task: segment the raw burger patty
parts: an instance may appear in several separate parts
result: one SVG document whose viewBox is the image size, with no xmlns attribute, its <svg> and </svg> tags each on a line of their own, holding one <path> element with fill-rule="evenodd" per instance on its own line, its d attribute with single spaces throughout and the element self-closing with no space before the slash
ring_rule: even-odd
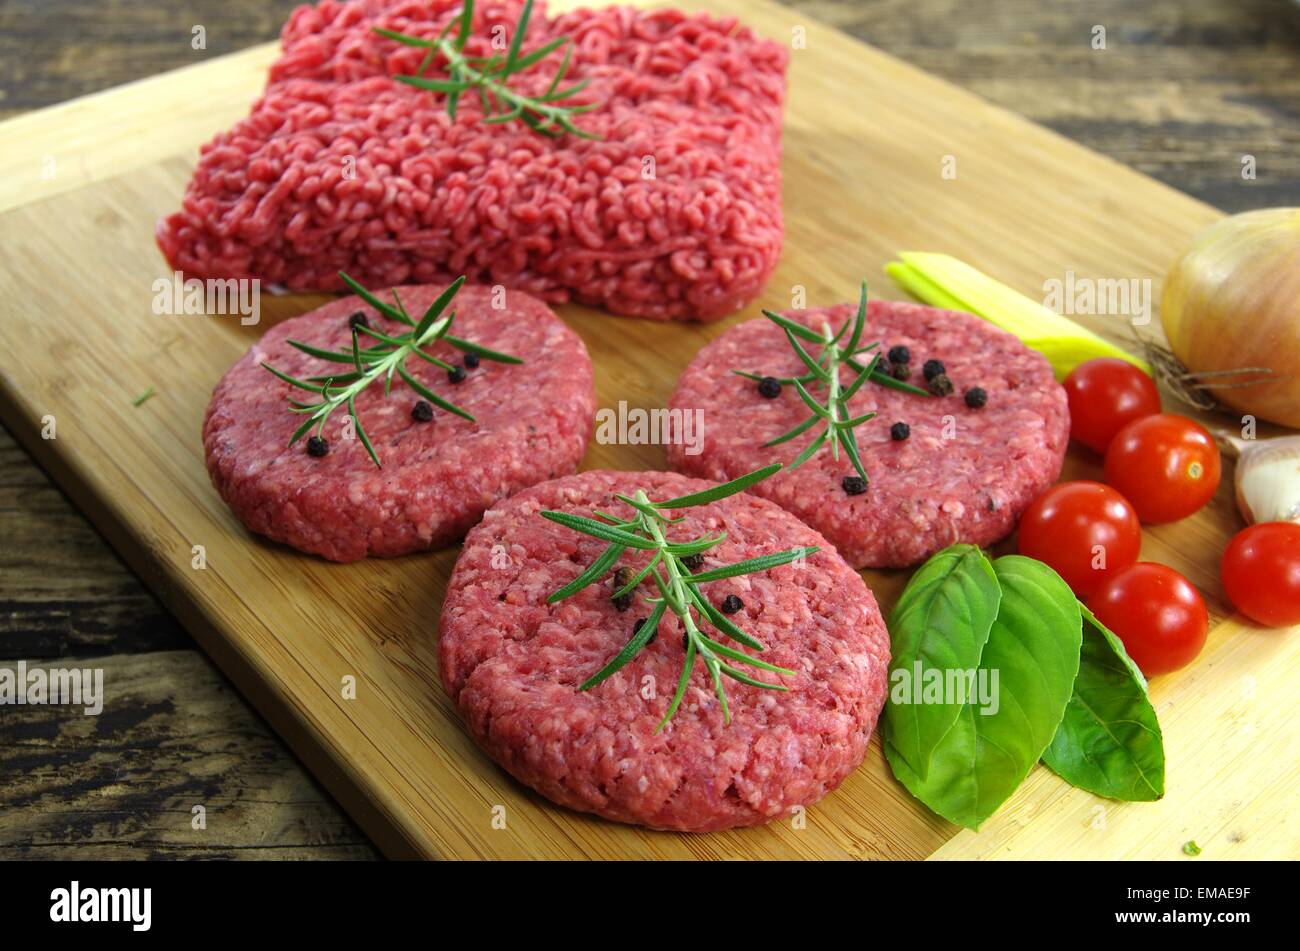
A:
<svg viewBox="0 0 1300 951">
<path fill-rule="evenodd" d="M 486 124 L 476 95 L 461 97 L 454 122 L 447 116 L 446 96 L 396 83 L 393 76 L 416 74 L 425 51 L 375 34 L 374 26 L 434 40 L 460 12 L 463 0 L 326 0 L 296 9 L 286 23 L 265 92 L 247 117 L 205 146 L 180 209 L 158 223 L 157 241 L 168 261 L 191 277 L 256 277 L 297 289 L 338 289 L 341 269 L 368 287 L 446 282 L 463 273 L 478 284 L 502 283 L 555 303 L 576 300 L 619 313 L 658 318 L 712 318 L 733 312 L 755 297 L 775 266 L 783 240 L 780 176 L 781 130 L 788 50 L 730 18 L 620 6 L 572 11 L 550 19 L 541 0 L 534 5 L 523 49 L 526 54 L 561 36 L 573 40 L 571 66 L 561 85 L 591 83 L 564 104 L 600 106 L 574 120 L 597 138 L 539 135 L 520 121 Z M 465 54 L 480 57 L 502 54 L 493 37 L 512 37 L 523 0 L 480 0 Z M 511 78 L 510 88 L 534 96 L 545 93 L 563 57 L 559 51 Z"/>
<path fill-rule="evenodd" d="M 615 820 L 677 830 L 704 831 L 759 824 L 822 798 L 860 764 L 885 696 L 890 642 L 875 600 L 858 575 L 813 531 L 769 502 L 744 494 L 686 511 L 687 521 L 670 528 L 670 539 L 726 530 L 728 539 L 707 554 L 705 569 L 803 544 L 822 546 L 805 564 L 704 584 L 700 590 L 717 606 L 731 593 L 745 602 L 732 619 L 766 646 L 762 658 L 798 672 L 785 680 L 788 694 L 724 680 L 733 721 L 726 726 L 707 673 L 698 661 L 681 707 L 660 733 L 654 733 L 671 700 L 684 659 L 683 628 L 670 612 L 661 623 L 655 639 L 622 670 L 586 693 L 575 689 L 608 662 L 631 637 L 634 623 L 651 612 L 640 596 L 653 591 L 644 583 L 632 608 L 622 614 L 611 605 L 612 581 L 606 578 L 557 605 L 546 605 L 548 595 L 580 574 L 603 550 L 604 543 L 542 519 L 542 509 L 628 511 L 613 495 L 643 488 L 652 499 L 671 498 L 707 486 L 676 474 L 593 471 L 538 485 L 496 505 L 469 535 L 453 573 L 441 619 L 440 657 L 443 682 L 477 742 L 512 775 L 557 803 Z M 640 566 L 645 558 L 626 555 L 620 564 Z M 655 686 L 651 700 L 640 695 L 647 682 Z"/>
<path fill-rule="evenodd" d="M 376 467 L 358 438 L 348 436 L 346 406 L 336 410 L 325 426 L 330 449 L 325 457 L 308 456 L 306 435 L 290 448 L 287 442 L 304 418 L 289 411 L 289 397 L 316 402 L 315 396 L 278 380 L 259 364 L 266 362 L 300 379 L 349 369 L 302 353 L 285 343 L 287 337 L 331 350 L 350 346 L 349 316 L 360 311 L 378 331 L 394 334 L 410 329 L 385 319 L 353 295 L 273 327 L 220 381 L 209 405 L 203 431 L 207 465 L 215 486 L 240 520 L 252 531 L 338 562 L 431 549 L 458 540 L 494 502 L 534 483 L 573 471 L 585 452 L 594 411 L 593 369 L 582 341 L 544 305 L 520 291 L 507 292 L 504 309 L 493 309 L 490 288 L 465 285 L 453 301 L 455 335 L 525 360 L 521 366 L 483 360 L 460 384 L 450 384 L 447 372 L 412 355 L 406 368 L 432 390 L 477 418 L 473 423 L 436 408 L 431 422 L 414 421 L 411 410 L 419 397 L 397 377 L 387 399 L 379 381 L 357 396 L 357 413 L 384 466 Z M 437 286 L 399 287 L 401 300 L 416 320 L 445 288 Z M 464 355 L 441 342 L 426 350 L 448 363 L 461 364 Z"/>
<path fill-rule="evenodd" d="M 927 359 L 943 360 L 955 391 L 947 397 L 918 396 L 866 383 L 850 402 L 851 414 L 879 413 L 855 430 L 870 485 L 864 494 L 848 496 L 840 482 L 855 471 L 842 450 L 838 461 L 824 448 L 800 467 L 765 480 L 750 491 L 773 500 L 824 534 L 848 561 L 858 567 L 911 566 L 956 541 L 987 545 L 1009 534 L 1029 502 L 1059 476 L 1068 440 L 1069 420 L 1066 397 L 1046 360 L 1010 335 L 976 316 L 906 303 L 870 302 L 862 342 L 880 340 L 883 351 L 900 344 L 911 350 L 912 383 L 924 387 L 922 368 Z M 670 465 L 681 472 L 723 482 L 771 462 L 790 463 L 823 428 L 820 424 L 786 443 L 765 450 L 761 444 L 791 429 L 811 414 L 793 387 L 786 385 L 777 399 L 762 398 L 755 382 L 733 374 L 733 368 L 787 378 L 805 372 L 780 329 L 761 317 L 735 326 L 704 348 L 684 372 L 670 401 L 673 408 L 704 410 L 704 446 L 698 455 L 687 455 L 680 444 L 666 447 Z M 848 304 L 787 315 L 819 330 L 826 319 L 835 331 L 857 308 Z M 989 399 L 982 409 L 969 408 L 962 397 L 971 386 L 985 389 Z M 899 420 L 910 425 L 910 438 L 894 442 L 889 429 Z M 847 386 L 855 374 L 845 367 L 840 377 Z M 821 349 L 808 345 L 815 358 Z"/>
</svg>

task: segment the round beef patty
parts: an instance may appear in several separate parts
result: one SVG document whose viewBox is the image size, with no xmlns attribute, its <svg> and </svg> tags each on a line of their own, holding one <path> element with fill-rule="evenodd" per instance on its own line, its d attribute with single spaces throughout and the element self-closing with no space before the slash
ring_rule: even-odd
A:
<svg viewBox="0 0 1300 951">
<path fill-rule="evenodd" d="M 592 366 L 582 341 L 543 304 L 519 290 L 505 293 L 504 308 L 494 309 L 492 289 L 465 285 L 454 299 L 451 334 L 525 360 L 522 366 L 482 360 L 477 367 L 465 367 L 465 355 L 441 341 L 424 350 L 464 371 L 464 379 L 452 383 L 447 371 L 412 355 L 406 368 L 429 389 L 476 417 L 474 423 L 434 407 L 431 418 L 414 407 L 421 397 L 397 377 L 387 398 L 380 380 L 356 397 L 357 414 L 383 465 L 377 468 L 356 436 L 343 406 L 326 423 L 327 454 L 310 455 L 306 435 L 291 447 L 288 440 L 305 418 L 290 411 L 289 398 L 317 402 L 316 396 L 282 382 L 260 365 L 265 362 L 299 379 L 349 371 L 351 367 L 309 356 L 285 343 L 288 338 L 333 350 L 351 347 L 350 317 L 359 312 L 378 331 L 393 335 L 411 329 L 383 317 L 355 296 L 346 297 L 273 327 L 218 383 L 207 412 L 203 435 L 208 470 L 221 496 L 250 530 L 334 561 L 401 555 L 458 541 L 494 502 L 532 484 L 573 471 L 586 450 L 595 406 Z M 404 306 L 417 320 L 444 289 L 435 285 L 397 288 Z"/>
<path fill-rule="evenodd" d="M 469 535 L 452 576 L 439 627 L 442 681 L 477 742 L 512 775 L 557 803 L 615 820 L 666 829 L 704 831 L 759 824 L 820 799 L 861 763 L 885 696 L 890 641 L 874 598 L 861 579 L 818 534 L 772 503 L 744 494 L 684 511 L 685 521 L 669 528 L 670 541 L 726 531 L 727 539 L 706 554 L 701 570 L 802 545 L 822 546 L 802 563 L 703 584 L 700 592 L 719 608 L 730 594 L 744 602 L 730 618 L 765 646 L 762 659 L 797 672 L 789 677 L 735 665 L 760 679 L 785 683 L 785 693 L 724 680 L 732 720 L 726 725 L 708 673 L 698 659 L 685 696 L 673 718 L 656 734 L 673 696 L 685 657 L 682 624 L 668 611 L 651 642 L 617 673 L 585 693 L 577 689 L 621 650 L 650 609 L 642 596 L 654 594 L 653 582 L 643 583 L 631 608 L 622 613 L 611 603 L 612 575 L 557 604 L 547 605 L 547 596 L 579 575 L 605 549 L 605 543 L 543 519 L 541 510 L 629 512 L 614 496 L 644 489 L 651 499 L 672 498 L 708 485 L 673 473 L 592 471 L 541 484 L 496 505 Z M 618 564 L 639 568 L 647 556 L 628 551 Z M 751 653 L 706 626 L 709 636 Z"/>
<path fill-rule="evenodd" d="M 986 546 L 1010 533 L 1028 503 L 1059 476 L 1068 440 L 1069 418 L 1066 397 L 1046 359 L 1011 335 L 976 316 L 906 303 L 871 301 L 861 342 L 881 341 L 882 360 L 893 346 L 910 350 L 911 383 L 925 388 L 924 363 L 941 360 L 954 391 L 943 397 L 913 395 L 867 382 L 849 402 L 850 415 L 879 414 L 854 430 L 869 483 L 864 493 L 849 494 L 842 481 L 856 472 L 842 449 L 837 460 L 825 446 L 799 468 L 778 473 L 749 490 L 776 502 L 825 535 L 851 564 L 862 568 L 911 566 L 956 541 Z M 791 429 L 812 413 L 789 384 L 774 398 L 764 398 L 755 382 L 732 373 L 734 369 L 785 378 L 806 372 L 781 329 L 761 317 L 735 326 L 702 349 L 681 377 L 670 402 L 672 409 L 703 410 L 703 446 L 692 456 L 682 444 L 667 446 L 669 465 L 683 473 L 724 482 L 771 462 L 791 463 L 823 427 L 821 423 L 790 441 L 767 449 L 761 445 Z M 833 331 L 856 312 L 855 304 L 788 314 L 790 318 L 820 331 L 827 322 Z M 966 390 L 982 388 L 987 402 L 977 408 L 967 404 Z M 898 440 L 891 432 L 897 422 L 906 424 L 908 435 Z M 846 386 L 857 374 L 844 366 L 840 378 Z M 817 345 L 805 344 L 815 358 L 821 353 Z"/>
</svg>

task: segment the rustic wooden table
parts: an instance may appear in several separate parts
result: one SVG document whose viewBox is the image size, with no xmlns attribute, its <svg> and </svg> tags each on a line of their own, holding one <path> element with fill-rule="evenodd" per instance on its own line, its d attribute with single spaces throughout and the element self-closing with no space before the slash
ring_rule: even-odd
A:
<svg viewBox="0 0 1300 951">
<path fill-rule="evenodd" d="M 0 663 L 92 658 L 128 699 L 97 717 L 73 716 L 58 707 L 5 707 L 0 715 L 0 858 L 57 857 L 373 858 L 376 851 L 22 450 L 0 428 Z M 785 0 L 808 13 L 1226 210 L 1300 203 L 1300 8 L 1287 0 L 1149 0 L 1143 4 L 1113 0 L 989 0 L 974 7 L 963 0 Z M 0 119 L 273 38 L 293 0 L 196 0 L 167 9 L 124 0 L 11 0 L 0 9 Z M 1088 47 L 1095 26 L 1106 28 L 1107 50 L 1098 57 Z M 196 25 L 206 29 L 207 50 L 194 52 L 189 41 Z M 1254 156 L 1257 178 L 1242 180 L 1244 156 Z M 206 828 L 194 828 L 195 805 L 205 808 Z"/>
</svg>

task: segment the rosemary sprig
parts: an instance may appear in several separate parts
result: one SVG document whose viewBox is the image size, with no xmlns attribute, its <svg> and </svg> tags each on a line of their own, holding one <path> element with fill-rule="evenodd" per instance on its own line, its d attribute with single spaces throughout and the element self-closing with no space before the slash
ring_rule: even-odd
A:
<svg viewBox="0 0 1300 951">
<path fill-rule="evenodd" d="M 321 397 L 317 403 L 290 399 L 290 411 L 308 416 L 288 441 L 291 447 L 312 428 L 319 437 L 329 417 L 340 407 L 346 406 L 360 440 L 377 467 L 383 467 L 356 411 L 355 397 L 382 377 L 386 397 L 396 374 L 415 392 L 435 406 L 474 423 L 476 417 L 430 390 L 406 368 L 407 359 L 413 355 L 450 372 L 456 368 L 422 349 L 440 340 L 459 350 L 501 363 L 520 364 L 523 360 L 448 334 L 456 313 L 443 314 L 467 278 L 459 276 L 428 308 L 418 323 L 406 311 L 395 288 L 392 292 L 394 304 L 385 303 L 342 271 L 339 277 L 361 298 L 387 318 L 413 329 L 397 335 L 390 335 L 363 324 L 353 325 L 351 347 L 337 351 L 320 348 L 289 338 L 286 343 L 311 356 L 329 362 L 351 365 L 351 371 L 299 380 L 265 362 L 261 366 L 283 381 Z M 359 333 L 375 339 L 379 343 L 364 348 L 359 345 Z"/>
<path fill-rule="evenodd" d="M 505 56 L 473 57 L 463 53 L 472 28 L 473 0 L 466 0 L 459 16 L 448 23 L 436 39 L 430 40 L 376 27 L 373 32 L 403 44 L 427 49 L 426 53 L 414 76 L 400 75 L 393 77 L 396 81 L 415 87 L 445 94 L 448 114 L 454 121 L 461 94 L 472 90 L 479 98 L 485 123 L 503 123 L 518 119 L 535 131 L 548 136 L 558 136 L 566 132 L 588 139 L 600 139 L 597 135 L 575 125 L 571 117 L 598 108 L 598 104 L 562 105 L 561 101 L 569 98 L 588 86 L 588 78 L 561 89 L 561 84 L 571 64 L 572 45 L 568 37 L 557 37 L 525 55 L 521 52 L 532 10 L 532 0 L 524 3 Z M 508 79 L 532 66 L 562 47 L 564 51 L 559 68 L 545 91 L 540 96 L 530 97 L 509 88 Z M 446 61 L 447 79 L 438 79 L 425 76 L 438 54 Z M 457 27 L 456 36 L 449 35 L 453 26 Z"/>
<path fill-rule="evenodd" d="M 709 602 L 699 589 L 701 584 L 765 570 L 811 555 L 819 548 L 803 546 L 692 574 L 681 560 L 713 548 L 726 538 L 726 531 L 685 541 L 668 539 L 667 529 L 684 518 L 669 519 L 666 512 L 707 504 L 735 494 L 780 470 L 781 464 L 773 464 L 724 484 L 676 498 L 653 502 L 639 489 L 634 496 L 618 495 L 618 499 L 633 510 L 628 519 L 596 511 L 596 518 L 557 511 L 541 511 L 543 517 L 579 532 L 609 542 L 608 547 L 583 573 L 547 598 L 553 604 L 574 595 L 604 577 L 628 548 L 649 554 L 649 561 L 629 582 L 610 596 L 613 601 L 630 593 L 649 576 L 660 594 L 644 600 L 654 606 L 649 617 L 642 623 L 622 650 L 578 689 L 589 690 L 623 668 L 653 637 L 664 614 L 670 610 L 681 619 L 686 638 L 684 665 L 671 703 L 656 732 L 673 717 L 683 698 L 697 657 L 702 660 L 711 678 L 726 722 L 731 722 L 723 675 L 745 684 L 770 690 L 789 690 L 784 685 L 756 679 L 733 666 L 733 662 L 779 674 L 794 676 L 793 671 L 770 664 L 708 636 L 700 627 L 710 625 L 727 638 L 759 652 L 765 648 Z"/>
<path fill-rule="evenodd" d="M 897 379 L 880 368 L 879 341 L 861 346 L 867 306 L 867 283 L 862 281 L 858 311 L 832 335 L 829 323 L 824 321 L 820 333 L 770 310 L 763 310 L 763 315 L 783 330 L 792 348 L 807 370 L 802 376 L 777 378 L 780 383 L 795 386 L 800 397 L 811 411 L 811 415 L 792 429 L 762 444 L 763 448 L 773 447 L 798 437 L 822 421 L 826 426 L 787 468 L 793 469 L 803 464 L 827 443 L 833 458 L 838 459 L 841 446 L 865 484 L 868 477 L 862 464 L 854 429 L 876 416 L 874 412 L 852 417 L 847 403 L 867 381 L 917 395 L 930 396 L 927 391 Z M 858 374 L 846 388 L 840 380 L 840 366 L 846 366 Z M 802 344 L 801 339 L 821 346 L 821 354 L 815 359 Z M 735 369 L 736 374 L 752 380 L 762 380 L 766 375 Z M 820 401 L 811 394 L 809 386 L 825 387 L 824 396 Z M 840 344 L 848 332 L 847 342 Z"/>
</svg>

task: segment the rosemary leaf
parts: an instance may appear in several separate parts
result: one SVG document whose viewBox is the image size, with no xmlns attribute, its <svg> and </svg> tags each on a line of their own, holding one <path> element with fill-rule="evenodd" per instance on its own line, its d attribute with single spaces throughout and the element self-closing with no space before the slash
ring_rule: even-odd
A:
<svg viewBox="0 0 1300 951">
<path fill-rule="evenodd" d="M 354 356 L 352 352 L 338 352 L 312 346 L 293 339 L 286 339 L 285 343 L 311 356 L 331 362 L 354 364 Z M 365 359 L 370 360 L 372 355 L 367 355 Z"/>
<path fill-rule="evenodd" d="M 688 557 L 711 549 L 727 538 L 725 531 L 716 536 L 703 538 L 690 542 L 666 545 L 665 550 L 675 555 Z"/>
<path fill-rule="evenodd" d="M 601 670 L 578 687 L 579 691 L 586 691 L 597 685 L 622 668 L 645 646 L 656 632 L 660 621 L 666 610 L 665 602 L 659 602 L 649 616 L 641 625 L 626 646 Z"/>
<path fill-rule="evenodd" d="M 787 432 L 767 442 L 762 444 L 763 449 L 781 444 L 795 438 L 810 428 L 817 422 L 819 417 L 816 414 L 807 418 L 806 420 Z"/>
<path fill-rule="evenodd" d="M 744 674 L 740 671 L 726 664 L 721 664 L 722 671 L 732 678 L 750 686 L 779 691 L 787 691 L 790 689 L 783 684 L 766 682 L 752 678 Z"/>
<path fill-rule="evenodd" d="M 450 364 L 421 350 L 416 350 L 412 352 L 420 358 L 447 371 L 451 371 L 455 368 Z"/>
<path fill-rule="evenodd" d="M 471 414 L 439 396 L 415 378 L 403 365 L 398 365 L 398 372 L 403 381 L 419 395 L 439 408 L 472 422 L 477 422 L 476 418 Z"/>
<path fill-rule="evenodd" d="M 614 565 L 627 549 L 618 542 L 611 542 L 599 558 L 575 579 L 548 597 L 548 603 L 556 603 L 581 591 L 604 576 Z"/>
<path fill-rule="evenodd" d="M 859 372 L 851 385 L 839 397 L 842 408 L 847 408 L 847 403 L 856 393 L 867 380 L 871 377 L 876 365 L 877 359 L 873 358 L 872 362 L 865 368 Z"/>
<path fill-rule="evenodd" d="M 295 378 L 285 373 L 266 363 L 262 363 L 261 366 L 282 380 L 296 387 L 319 394 L 324 392 L 324 385 L 315 385 Z"/>
<path fill-rule="evenodd" d="M 709 619 L 712 624 L 729 637 L 746 646 L 758 651 L 766 649 L 762 643 L 739 627 L 729 618 L 710 603 L 698 590 L 693 590 L 694 600 L 698 609 L 702 611 Z"/>
<path fill-rule="evenodd" d="M 632 548 L 643 550 L 652 550 L 658 547 L 654 542 L 629 532 L 586 517 L 561 512 L 543 511 L 542 516 L 557 523 L 591 536 L 605 540 L 618 542 Z"/>
<path fill-rule="evenodd" d="M 615 600 L 628 594 L 641 584 L 641 583 L 659 563 L 663 556 L 663 552 L 657 552 L 647 563 L 644 567 L 637 572 L 626 585 L 614 592 L 611 596 L 611 600 Z"/>
<path fill-rule="evenodd" d="M 800 453 L 788 468 L 792 470 L 801 465 L 814 455 L 818 449 L 827 442 L 829 430 L 825 430 Z"/>
<path fill-rule="evenodd" d="M 805 546 L 774 554 L 760 556 L 740 562 L 692 575 L 693 583 L 698 584 L 766 570 L 809 556 L 820 549 L 816 546 Z"/>
<path fill-rule="evenodd" d="M 292 446 L 317 423 L 316 417 L 312 417 L 307 419 L 294 433 L 291 437 L 288 445 Z"/>
<path fill-rule="evenodd" d="M 398 322 L 410 324 L 410 319 L 394 307 L 380 300 L 369 291 L 345 273 L 340 271 L 339 275 L 342 281 L 356 294 L 372 307 L 388 318 Z"/>
<path fill-rule="evenodd" d="M 841 441 L 856 472 L 865 484 L 869 483 L 869 478 L 862 463 L 855 433 L 852 428 L 846 428 L 841 434 Z"/>
<path fill-rule="evenodd" d="M 427 338 L 435 320 L 441 315 L 466 281 L 466 277 L 462 275 L 455 280 L 429 307 L 416 327 L 415 334 L 416 339 L 422 343 L 428 342 Z M 450 318 L 448 318 L 448 327 L 450 324 Z M 439 336 L 435 332 L 434 337 Z"/>
<path fill-rule="evenodd" d="M 817 343 L 824 343 L 823 337 L 807 327 L 772 311 L 764 310 L 762 312 L 765 317 L 782 328 L 810 342 Z"/>
<path fill-rule="evenodd" d="M 708 638 L 704 638 L 704 644 L 715 653 L 746 664 L 753 667 L 788 676 L 795 676 L 796 672 L 748 655 Z"/>
<path fill-rule="evenodd" d="M 795 387 L 798 394 L 805 403 L 816 415 L 826 419 L 830 419 L 832 415 L 831 410 L 823 406 L 814 399 L 802 383 L 796 382 Z"/>
<path fill-rule="evenodd" d="M 786 328 L 785 333 L 788 341 L 796 354 L 809 370 L 810 374 L 824 382 L 829 381 L 829 373 L 817 363 L 799 342 L 798 338 Z"/>
<path fill-rule="evenodd" d="M 553 52 L 569 43 L 567 37 L 557 37 L 523 57 L 518 58 L 515 64 L 514 71 L 519 72 L 529 68 Z M 571 54 L 570 50 L 566 48 L 566 55 L 565 68 L 567 68 L 567 59 Z M 560 72 L 557 76 L 564 74 Z"/>
<path fill-rule="evenodd" d="M 896 379 L 878 370 L 871 374 L 871 382 L 885 387 L 920 396 L 930 397 L 934 395 L 927 390 L 906 382 Z M 855 369 L 861 369 L 860 365 L 853 361 L 848 361 L 848 365 Z"/>
<path fill-rule="evenodd" d="M 355 400 L 355 395 L 348 398 L 348 411 L 352 418 L 356 434 L 376 466 L 382 468 L 382 465 L 365 431 L 360 418 L 356 411 Z"/>
<path fill-rule="evenodd" d="M 709 503 L 738 493 L 770 476 L 781 468 L 781 464 L 774 463 L 731 481 L 699 492 L 663 501 L 653 503 L 656 509 L 681 509 Z"/>
<path fill-rule="evenodd" d="M 656 732 L 662 729 L 671 719 L 680 705 L 685 693 L 694 664 L 695 656 L 697 652 L 695 643 L 693 639 L 688 639 L 683 667 L 674 695 L 664 716 L 657 728 Z"/>
</svg>

